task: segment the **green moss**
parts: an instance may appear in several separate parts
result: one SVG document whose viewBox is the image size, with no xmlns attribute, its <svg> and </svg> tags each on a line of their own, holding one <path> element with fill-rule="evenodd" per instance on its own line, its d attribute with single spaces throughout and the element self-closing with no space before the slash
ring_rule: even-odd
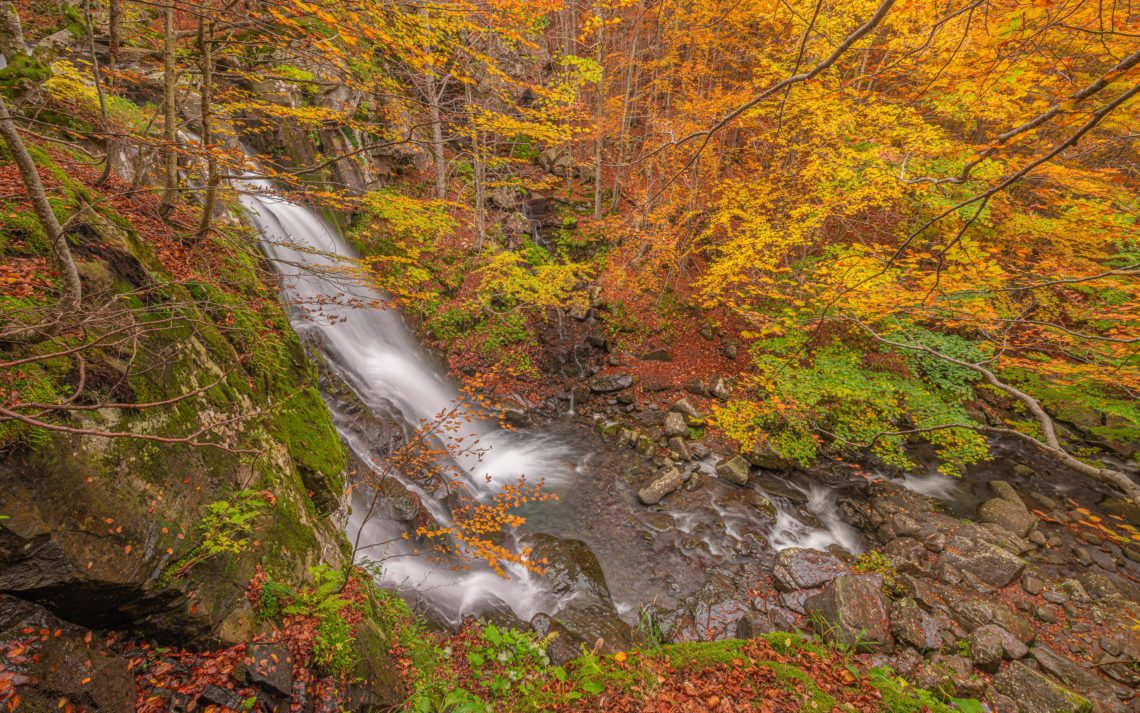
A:
<svg viewBox="0 0 1140 713">
<path fill-rule="evenodd" d="M 341 474 L 347 462 L 345 450 L 332 423 L 326 406 L 316 388 L 311 386 L 299 390 L 279 411 L 275 420 L 275 430 L 288 449 L 291 456 L 301 467 L 323 478 L 331 492 L 339 493 L 343 486 Z"/>
</svg>

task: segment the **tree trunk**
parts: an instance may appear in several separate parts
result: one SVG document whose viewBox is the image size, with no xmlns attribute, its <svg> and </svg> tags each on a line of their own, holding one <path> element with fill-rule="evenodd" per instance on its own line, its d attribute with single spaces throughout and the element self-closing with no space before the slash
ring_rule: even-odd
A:
<svg viewBox="0 0 1140 713">
<path fill-rule="evenodd" d="M 202 79 L 200 89 L 201 113 L 201 139 L 202 147 L 206 154 L 207 171 L 201 216 L 196 234 L 198 241 L 206 238 L 211 230 L 220 180 L 217 158 L 214 151 L 211 122 L 212 116 L 213 59 L 212 55 L 213 35 L 213 20 L 202 16 L 199 20 L 198 39 Z"/>
<path fill-rule="evenodd" d="M 10 59 L 20 53 L 26 53 L 27 49 L 22 29 L 22 24 L 13 2 L 3 0 L 0 4 L 0 53 Z"/>
<path fill-rule="evenodd" d="M 166 219 L 172 212 L 178 199 L 178 184 L 177 115 L 176 92 L 177 88 L 176 51 L 176 39 L 174 25 L 175 4 L 172 0 L 163 7 L 164 31 L 163 67 L 164 75 L 164 133 L 164 190 L 159 210 L 161 216 Z"/>
<path fill-rule="evenodd" d="M 45 231 L 51 248 L 51 259 L 60 281 L 60 293 L 56 308 L 61 315 L 74 315 L 79 311 L 82 295 L 82 284 L 67 241 L 65 232 L 54 213 L 34 161 L 23 141 L 5 99 L 0 94 L 0 135 L 4 140 L 17 166 L 37 219 Z"/>
<path fill-rule="evenodd" d="M 113 129 L 108 115 L 106 98 L 104 93 L 101 68 L 96 50 L 94 26 L 90 0 L 85 0 L 83 4 L 84 17 L 89 41 L 89 48 L 92 66 L 93 81 L 99 102 L 102 127 L 104 134 L 103 142 L 105 147 L 104 166 L 102 174 L 95 182 L 95 186 L 101 186 L 109 179 L 112 174 L 114 167 L 115 143 L 112 137 Z"/>
<path fill-rule="evenodd" d="M 597 33 L 596 61 L 598 64 L 600 73 L 597 84 L 595 102 L 595 129 L 596 133 L 594 149 L 594 220 L 600 220 L 602 216 L 602 167 L 604 136 L 605 93 L 604 48 L 604 35 L 605 17 L 604 13 L 599 12 L 599 25 Z"/>
<path fill-rule="evenodd" d="M 447 165 L 444 153 L 443 126 L 441 112 L 441 103 L 445 85 L 444 81 L 429 74 L 426 79 L 425 86 L 428 97 L 429 113 L 432 135 L 432 148 L 435 177 L 435 194 L 438 199 L 446 199 L 447 191 Z"/>
<path fill-rule="evenodd" d="M 473 127 L 471 136 L 474 189 L 476 240 L 476 249 L 480 249 L 486 236 L 486 219 L 485 214 L 486 194 L 486 166 L 483 156 L 483 149 L 479 130 Z M 470 85 L 465 85 L 465 96 L 469 113 L 474 106 L 475 99 Z"/>
<path fill-rule="evenodd" d="M 108 57 L 109 82 L 112 87 L 116 82 L 114 73 L 118 65 L 118 58 L 122 42 L 121 36 L 122 14 L 122 0 L 109 0 L 108 11 L 109 38 Z"/>
</svg>

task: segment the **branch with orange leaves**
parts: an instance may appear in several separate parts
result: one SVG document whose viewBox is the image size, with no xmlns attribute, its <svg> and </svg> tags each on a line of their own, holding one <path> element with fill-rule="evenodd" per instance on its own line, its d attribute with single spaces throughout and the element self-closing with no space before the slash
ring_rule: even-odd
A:
<svg viewBox="0 0 1140 713">
<path fill-rule="evenodd" d="M 662 187 L 650 200 L 659 195 L 696 162 L 715 134 L 767 98 L 795 84 L 805 82 L 814 78 L 832 66 L 857 42 L 877 27 L 889 13 L 896 0 L 882 0 L 872 17 L 853 31 L 823 60 L 806 72 L 795 74 L 777 82 L 729 112 L 707 129 L 691 133 L 681 138 L 664 144 L 631 162 L 629 165 L 640 163 L 670 148 L 678 147 L 697 139 L 703 138 L 702 142 L 681 168 Z"/>
</svg>

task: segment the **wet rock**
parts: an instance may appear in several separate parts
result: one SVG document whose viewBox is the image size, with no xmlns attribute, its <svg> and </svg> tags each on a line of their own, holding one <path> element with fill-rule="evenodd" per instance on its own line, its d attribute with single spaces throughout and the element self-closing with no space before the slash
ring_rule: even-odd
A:
<svg viewBox="0 0 1140 713">
<path fill-rule="evenodd" d="M 821 593 L 805 601 L 805 610 L 818 616 L 819 633 L 830 640 L 856 646 L 861 651 L 889 651 L 893 645 L 887 601 L 882 592 L 882 579 L 877 575 L 845 575 L 836 578 L 826 585 Z"/>
<path fill-rule="evenodd" d="M 663 426 L 664 432 L 667 437 L 678 437 L 688 435 L 688 426 L 683 414 L 675 412 L 668 412 L 664 418 Z"/>
<path fill-rule="evenodd" d="M 960 572 L 968 573 L 987 585 L 998 588 L 1006 586 L 1020 574 L 1026 563 L 1023 559 L 997 546 L 985 541 L 969 539 L 956 535 L 949 539 L 946 550 L 939 556 L 938 565 L 940 574 L 946 582 L 951 580 L 945 575 Z"/>
<path fill-rule="evenodd" d="M 920 686 L 940 693 L 945 696 L 954 696 L 972 698 L 979 697 L 984 689 L 981 681 L 972 675 L 973 662 L 964 657 L 956 655 L 935 654 L 919 671 L 915 678 L 915 683 Z"/>
<path fill-rule="evenodd" d="M 603 571 L 597 558 L 587 544 L 578 540 L 562 538 L 538 532 L 530 538 L 531 558 L 540 561 L 545 560 L 544 571 L 541 576 L 549 585 L 552 592 L 558 595 L 577 593 L 579 597 L 589 597 L 602 602 L 609 602 L 611 597 Z"/>
<path fill-rule="evenodd" d="M 982 636 L 989 638 L 996 637 L 1001 645 L 1003 659 L 1016 660 L 1026 657 L 1030 649 L 1020 640 L 1009 631 L 995 624 L 987 624 L 975 629 L 973 633 L 983 632 Z"/>
<path fill-rule="evenodd" d="M 983 503 L 978 509 L 978 516 L 984 522 L 994 524 L 1020 537 L 1026 537 L 1036 524 L 1036 518 L 1019 501 L 1015 503 L 1003 498 L 994 498 Z"/>
<path fill-rule="evenodd" d="M 882 552 L 890 561 L 893 567 L 900 573 L 921 574 L 929 569 L 929 556 L 927 548 L 919 541 L 910 537 L 901 537 L 890 541 L 883 547 Z"/>
<path fill-rule="evenodd" d="M 283 697 L 291 695 L 293 683 L 293 659 L 286 648 L 279 644 L 254 644 L 250 646 L 247 658 L 246 679 L 248 683 L 252 684 L 273 695 Z"/>
<path fill-rule="evenodd" d="M 596 377 L 590 382 L 589 387 L 592 392 L 597 393 L 610 393 L 620 391 L 631 387 L 633 383 L 633 378 L 631 374 L 625 373 L 618 373 L 605 376 Z"/>
<path fill-rule="evenodd" d="M 795 616 L 791 611 L 775 605 L 769 605 L 757 611 L 751 611 L 747 613 L 738 621 L 735 632 L 737 638 L 748 639 L 769 633 L 791 631 L 795 630 L 796 626 Z"/>
<path fill-rule="evenodd" d="M 718 463 L 716 467 L 716 474 L 722 479 L 735 484 L 743 486 L 747 484 L 751 473 L 749 465 L 745 459 L 738 455 Z"/>
<path fill-rule="evenodd" d="M 701 588 L 686 598 L 678 610 L 672 632 L 674 641 L 705 641 L 732 637 L 736 632 L 738 621 L 750 611 L 749 601 L 738 591 L 734 578 L 715 571 Z"/>
<path fill-rule="evenodd" d="M 1092 710 L 1090 702 L 1053 679 L 1028 667 L 1019 661 L 1015 661 L 1005 670 L 995 676 L 993 682 L 997 691 L 1007 696 L 1015 702 L 1021 710 L 1036 713 L 1085 713 Z"/>
<path fill-rule="evenodd" d="M 965 629 L 971 632 L 981 626 L 992 624 L 999 625 L 1025 644 L 1031 643 L 1035 637 L 1034 629 L 1026 619 L 1018 615 L 998 601 L 987 601 L 945 588 L 936 588 L 936 594 L 949 608 L 951 617 Z"/>
<path fill-rule="evenodd" d="M 213 684 L 209 684 L 203 689 L 198 698 L 199 706 L 208 705 L 220 706 L 224 708 L 237 711 L 242 709 L 242 699 L 236 692 Z"/>
<path fill-rule="evenodd" d="M 610 654 L 630 648 L 633 640 L 633 631 L 617 615 L 610 605 L 572 603 L 552 617 L 545 614 L 536 615 L 530 622 L 531 627 L 543 637 L 557 633 L 546 651 L 554 664 L 561 665 L 580 656 L 582 644 L 592 651 L 597 642 L 601 641 L 600 652 Z"/>
<path fill-rule="evenodd" d="M 638 492 L 638 499 L 645 505 L 655 505 L 668 495 L 681 488 L 684 483 L 681 472 L 676 467 L 669 467 L 658 473 L 651 482 Z"/>
<path fill-rule="evenodd" d="M 1055 677 L 1070 687 L 1091 699 L 1096 704 L 1098 709 L 1106 711 L 1122 712 L 1127 709 L 1119 702 L 1132 697 L 1132 691 L 1127 687 L 1105 680 L 1088 669 L 1042 645 L 1038 644 L 1030 648 L 1030 654 L 1040 666 L 1042 671 Z"/>
<path fill-rule="evenodd" d="M 922 610 L 914 599 L 907 597 L 892 603 L 890 609 L 890 620 L 891 632 L 899 642 L 921 651 L 931 651 L 939 649 L 943 643 L 942 631 L 949 628 L 949 621 L 944 618 L 940 619 Z"/>
<path fill-rule="evenodd" d="M 14 704 L 19 711 L 56 711 L 64 706 L 58 702 L 64 699 L 74 707 L 99 713 L 118 713 L 135 710 L 134 679 L 128 661 L 102 649 L 99 636 L 92 637 L 81 629 L 60 620 L 43 608 L 33 604 L 0 595 L 0 631 L 3 639 L 26 638 L 25 628 L 38 626 L 53 632 L 52 636 L 30 646 L 31 662 L 24 675 L 19 674 L 9 679 L 23 703 Z"/>
<path fill-rule="evenodd" d="M 813 597 L 821 593 L 822 589 L 800 589 L 788 592 L 784 592 L 780 594 L 780 600 L 783 606 L 796 613 L 807 615 L 806 602 Z"/>
<path fill-rule="evenodd" d="M 996 673 L 1005 657 L 1005 652 L 1001 635 L 994 629 L 998 627 L 984 626 L 973 631 L 968 639 L 969 645 L 969 651 L 974 663 L 980 670 L 990 673 Z"/>
<path fill-rule="evenodd" d="M 772 572 L 777 587 L 785 591 L 800 589 L 821 587 L 837 577 L 849 573 L 848 567 L 835 557 L 818 550 L 799 548 L 788 548 L 778 553 Z"/>
<path fill-rule="evenodd" d="M 796 462 L 778 454 L 766 440 L 763 440 L 742 454 L 747 461 L 754 466 L 768 470 L 781 471 L 791 470 L 799 466 Z"/>
</svg>

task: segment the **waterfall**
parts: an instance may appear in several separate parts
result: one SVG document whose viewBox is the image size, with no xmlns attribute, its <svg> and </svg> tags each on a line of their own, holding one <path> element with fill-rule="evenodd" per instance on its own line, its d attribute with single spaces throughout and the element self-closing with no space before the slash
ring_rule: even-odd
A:
<svg viewBox="0 0 1140 713">
<path fill-rule="evenodd" d="M 478 438 L 480 454 L 464 452 L 454 457 L 475 497 L 486 496 L 502 485 L 524 476 L 531 482 L 559 483 L 573 472 L 566 465 L 570 450 L 548 436 L 503 431 L 471 414 L 455 385 L 439 371 L 414 338 L 398 312 L 385 306 L 385 296 L 365 285 L 351 259 L 357 256 L 345 240 L 312 210 L 273 194 L 269 181 L 247 178 L 237 184 L 242 204 L 260 235 L 262 248 L 280 274 L 284 299 L 290 304 L 294 328 L 301 334 L 313 336 L 331 368 L 354 390 L 364 404 L 378 413 L 398 412 L 413 429 L 456 407 L 470 415 L 471 438 Z M 357 490 L 347 530 L 352 541 L 360 534 L 360 550 L 381 563 L 381 578 L 392 587 L 422 592 L 439 614 L 454 622 L 485 607 L 506 604 L 524 619 L 557 609 L 559 604 L 540 581 L 520 566 L 511 567 L 506 580 L 479 563 L 468 563 L 471 571 L 455 572 L 413 552 L 409 543 L 400 538 L 404 526 L 379 518 L 366 518 L 370 496 Z M 376 447 L 354 429 L 352 419 L 339 417 L 335 419 L 343 441 L 366 463 L 372 463 Z M 404 485 L 417 493 L 436 522 L 447 524 L 448 512 L 442 497 L 420 490 L 396 473 Z"/>
</svg>

